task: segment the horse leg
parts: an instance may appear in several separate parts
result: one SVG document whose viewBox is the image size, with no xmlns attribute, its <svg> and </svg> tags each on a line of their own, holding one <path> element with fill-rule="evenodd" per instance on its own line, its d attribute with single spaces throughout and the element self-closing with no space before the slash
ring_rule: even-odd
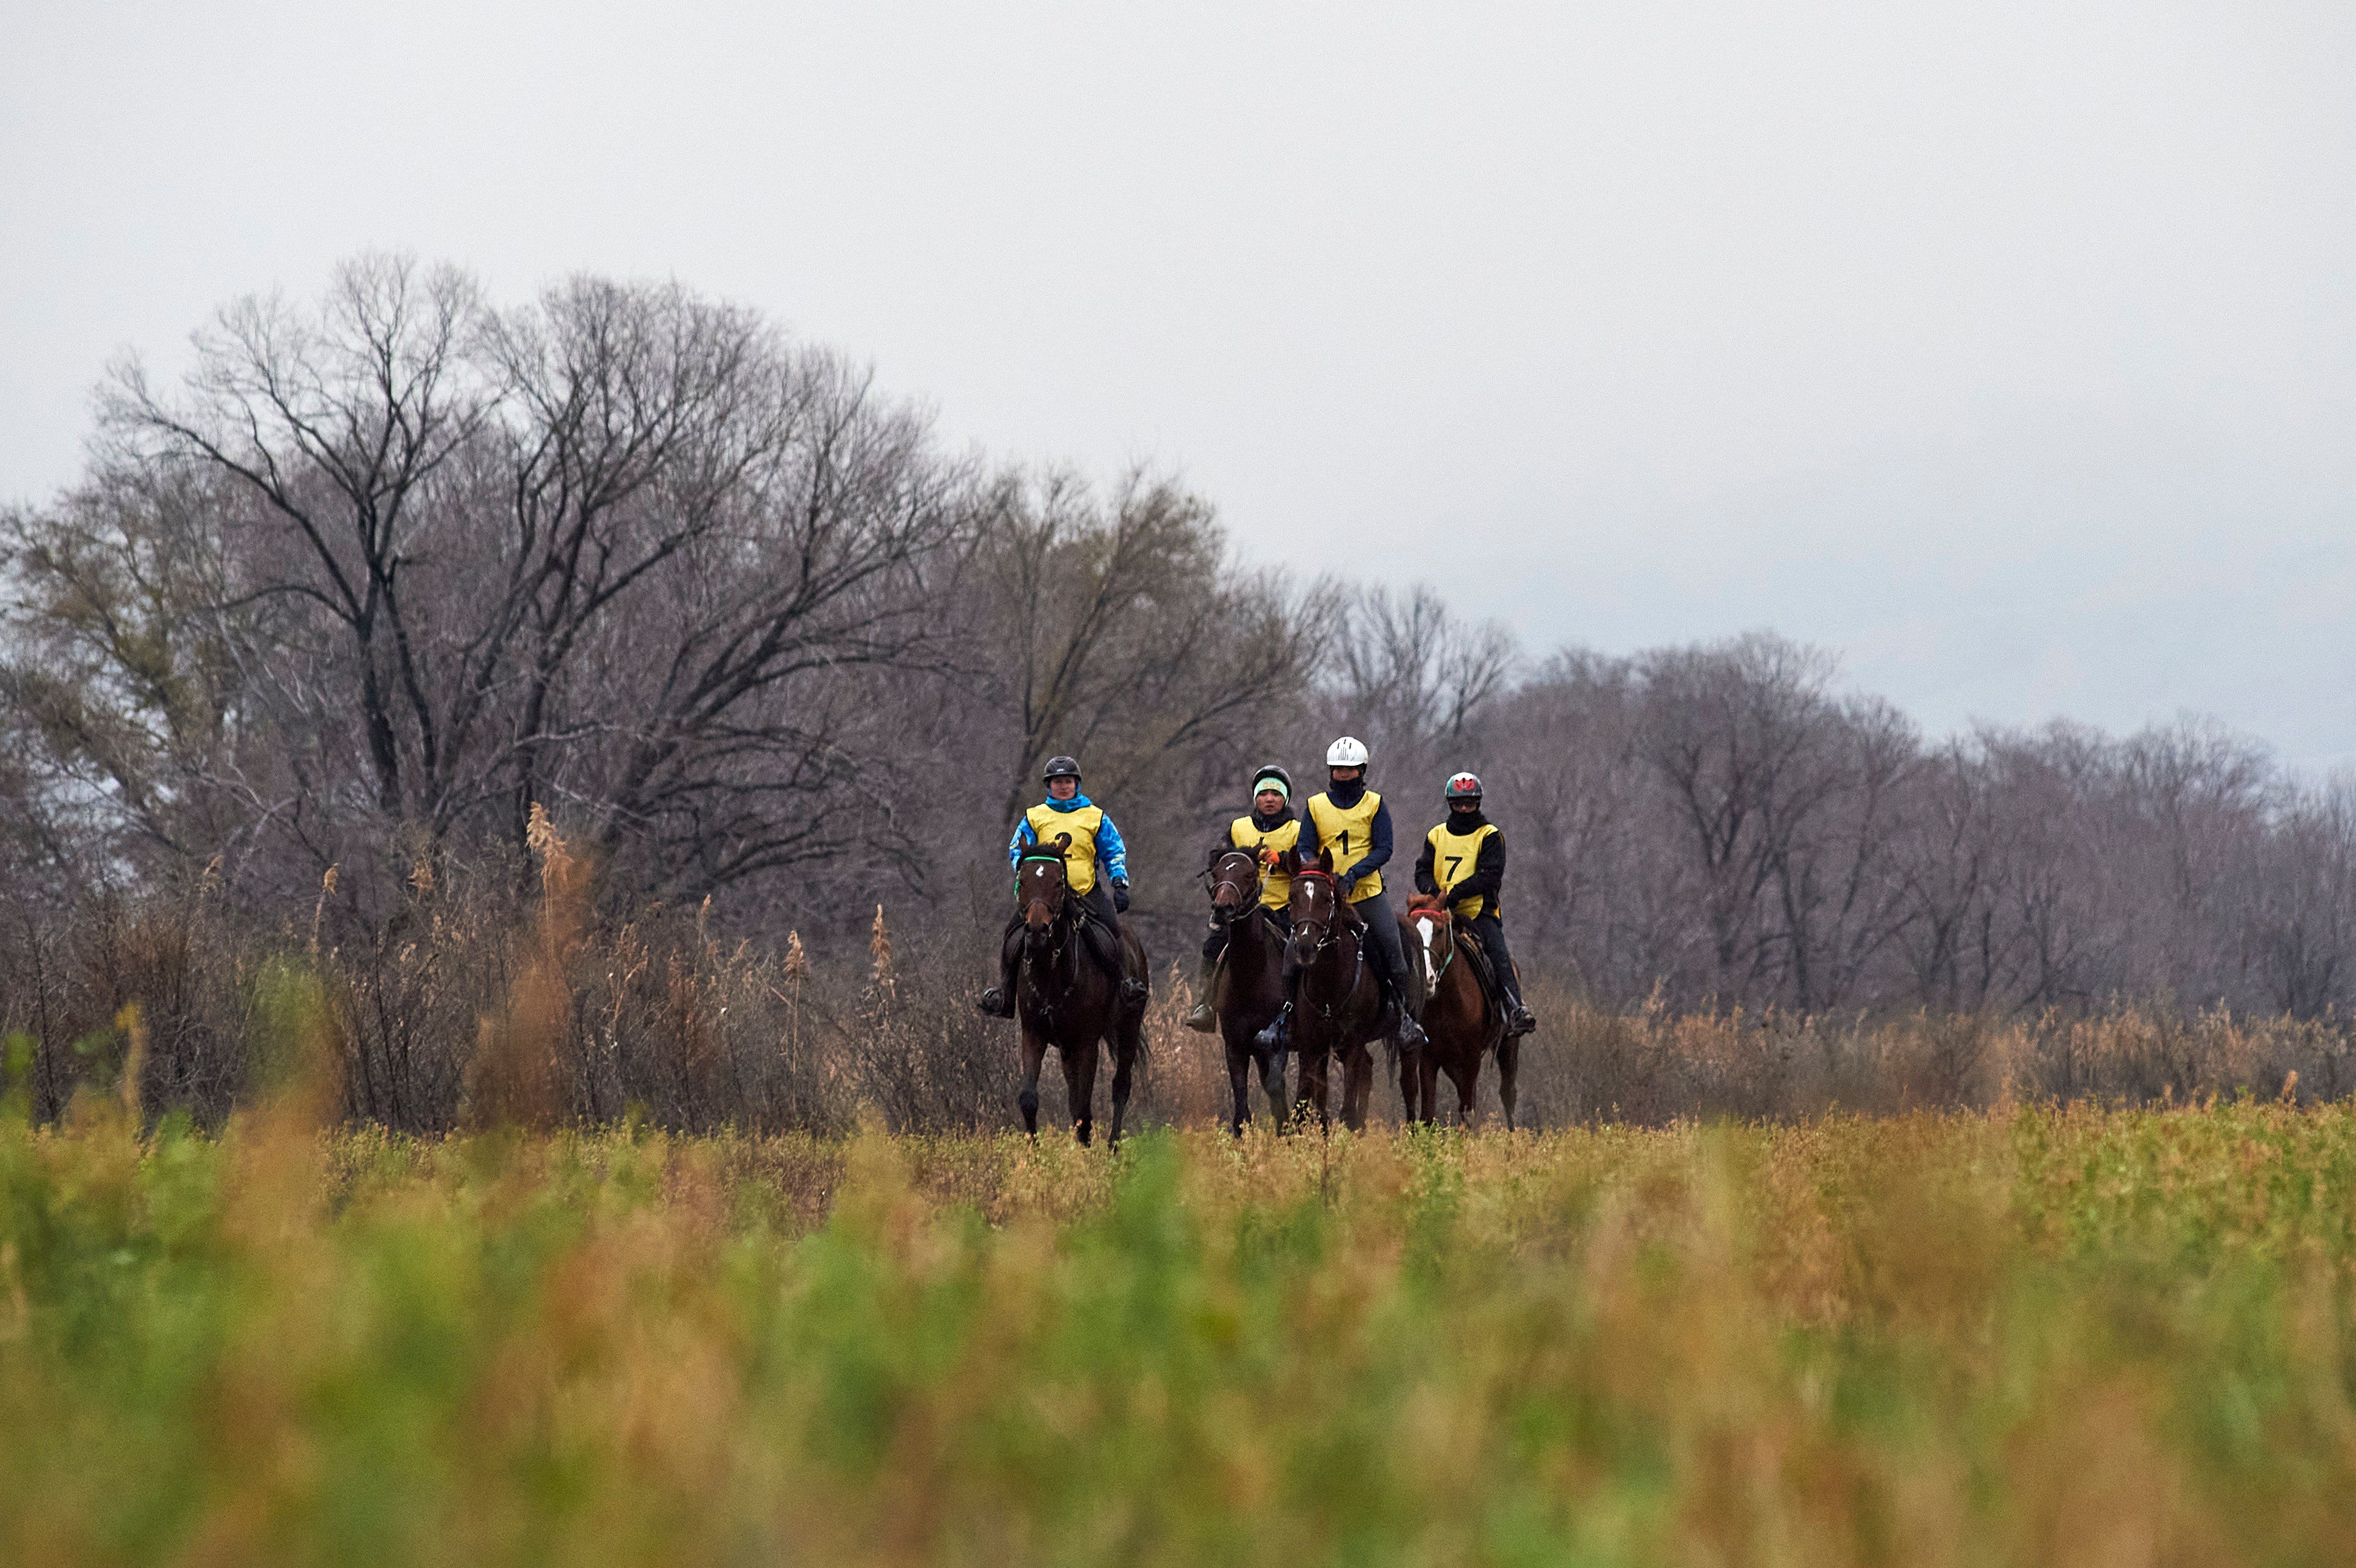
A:
<svg viewBox="0 0 2356 1568">
<path fill-rule="evenodd" d="M 1299 1094 L 1295 1103 L 1295 1111 L 1303 1117 L 1312 1109 L 1321 1130 L 1330 1128 L 1328 1100 L 1328 1057 L 1325 1047 L 1308 1048 L 1296 1040 L 1299 1079 Z"/>
<path fill-rule="evenodd" d="M 1141 1047 L 1142 1014 L 1135 1008 L 1125 1011 L 1114 1027 L 1110 1043 L 1113 1053 L 1114 1071 L 1110 1088 L 1111 1110 L 1108 1147 L 1117 1150 L 1121 1141 L 1126 1106 L 1130 1095 L 1134 1065 Z"/>
<path fill-rule="evenodd" d="M 1062 1064 L 1067 1093 L 1067 1104 L 1076 1141 L 1084 1147 L 1091 1143 L 1093 1122 L 1093 1085 L 1098 1063 L 1098 1041 L 1091 1035 L 1083 1045 L 1066 1045 L 1062 1051 Z"/>
<path fill-rule="evenodd" d="M 1026 1133 L 1035 1140 L 1039 1101 L 1037 1090 L 1045 1048 L 1044 1042 L 1027 1023 L 1022 1029 L 1020 1053 L 1023 1079 L 1017 1102 L 1023 1119 Z"/>
<path fill-rule="evenodd" d="M 1272 1052 L 1258 1057 L 1263 1092 L 1267 1098 L 1274 1122 L 1280 1131 L 1290 1129 L 1291 1107 L 1287 1095 L 1283 1069 Z"/>
<path fill-rule="evenodd" d="M 1402 1050 L 1398 1064 L 1399 1088 L 1402 1098 L 1402 1120 L 1404 1124 L 1411 1125 L 1417 1121 L 1418 1088 L 1420 1068 L 1419 1059 L 1423 1053 L 1419 1050 Z"/>
<path fill-rule="evenodd" d="M 1239 1139 L 1250 1117 L 1248 1103 L 1248 1077 L 1252 1053 L 1247 1042 L 1239 1044 L 1222 1019 L 1221 1031 L 1233 1100 L 1231 1133 Z"/>
<path fill-rule="evenodd" d="M 1374 1072 L 1371 1051 L 1362 1043 L 1352 1048 L 1344 1059 L 1344 1117 L 1345 1125 L 1353 1132 L 1362 1132 L 1365 1126 Z"/>
<path fill-rule="evenodd" d="M 1499 1083 L 1498 1093 L 1506 1127 L 1509 1132 L 1515 1130 L 1519 1036 L 1509 1036 L 1500 1041 L 1496 1048 Z"/>
<path fill-rule="evenodd" d="M 1459 1124 L 1469 1127 L 1477 1098 L 1477 1087 L 1480 1069 L 1480 1055 L 1475 1052 L 1468 1054 L 1467 1059 L 1451 1070 L 1451 1075 L 1458 1094 Z"/>
<path fill-rule="evenodd" d="M 1440 1069 L 1436 1039 L 1419 1052 L 1419 1083 L 1421 1109 L 1421 1121 L 1428 1125 L 1436 1124 L 1438 1120 L 1437 1092 Z"/>
</svg>

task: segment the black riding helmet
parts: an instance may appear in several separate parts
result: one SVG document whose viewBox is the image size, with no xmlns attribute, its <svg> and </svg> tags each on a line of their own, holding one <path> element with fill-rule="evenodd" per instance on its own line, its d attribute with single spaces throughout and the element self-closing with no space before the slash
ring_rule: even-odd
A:
<svg viewBox="0 0 2356 1568">
<path fill-rule="evenodd" d="M 1074 758 L 1068 756 L 1058 756 L 1052 758 L 1046 763 L 1043 775 L 1043 782 L 1050 782 L 1058 778 L 1070 778 L 1076 781 L 1081 779 L 1082 774 L 1079 766 Z"/>
<path fill-rule="evenodd" d="M 1292 794 L 1292 781 L 1288 771 L 1280 766 L 1272 763 L 1259 767 L 1253 775 L 1251 792 L 1254 796 L 1260 792 L 1263 784 L 1271 779 L 1276 780 L 1289 802 Z"/>
</svg>

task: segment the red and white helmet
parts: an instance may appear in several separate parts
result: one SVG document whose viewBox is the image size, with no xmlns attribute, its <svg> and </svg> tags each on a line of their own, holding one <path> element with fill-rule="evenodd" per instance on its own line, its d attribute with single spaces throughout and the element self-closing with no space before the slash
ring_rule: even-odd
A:
<svg viewBox="0 0 2356 1568">
<path fill-rule="evenodd" d="M 1483 798 L 1483 786 L 1478 777 L 1469 771 L 1461 771 L 1450 777 L 1444 789 L 1445 799 L 1451 803 L 1462 800 L 1479 800 Z"/>
<path fill-rule="evenodd" d="M 1325 761 L 1327 768 L 1366 768 L 1370 753 L 1364 743 L 1353 736 L 1345 736 L 1338 738 L 1328 747 Z"/>
</svg>

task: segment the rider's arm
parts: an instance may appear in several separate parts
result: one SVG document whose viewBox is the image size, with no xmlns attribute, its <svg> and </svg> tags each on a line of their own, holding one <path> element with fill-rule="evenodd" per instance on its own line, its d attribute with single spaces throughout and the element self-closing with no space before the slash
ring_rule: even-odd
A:
<svg viewBox="0 0 2356 1568">
<path fill-rule="evenodd" d="M 1314 860 L 1323 850 L 1315 815 L 1304 806 L 1301 813 L 1301 832 L 1295 846 L 1300 863 L 1305 865 Z"/>
<path fill-rule="evenodd" d="M 1128 883 L 1129 877 L 1126 858 L 1125 842 L 1108 814 L 1101 817 L 1096 837 L 1098 858 L 1104 867 L 1108 880 L 1118 883 Z"/>
<path fill-rule="evenodd" d="M 1414 873 L 1414 885 L 1419 892 L 1427 896 L 1436 896 L 1440 892 L 1435 877 L 1435 851 L 1432 842 L 1427 838 L 1418 859 Z"/>
<path fill-rule="evenodd" d="M 1346 897 L 1362 880 L 1383 866 L 1391 856 L 1393 846 L 1391 823 L 1387 800 L 1378 804 L 1369 830 L 1369 847 L 1367 853 L 1339 878 L 1339 886 Z"/>
<path fill-rule="evenodd" d="M 1478 856 L 1473 873 L 1451 889 L 1451 899 L 1482 897 L 1494 906 L 1500 894 L 1505 862 L 1504 834 L 1500 832 L 1487 834 Z"/>
<path fill-rule="evenodd" d="M 1362 877 L 1383 867 L 1392 856 L 1394 845 L 1392 825 L 1387 800 L 1378 805 L 1371 825 L 1369 852 L 1353 869 L 1357 877 Z"/>
<path fill-rule="evenodd" d="M 1026 814 L 1020 822 L 1008 845 L 1008 857 L 1012 867 L 1019 870 L 1021 858 L 1024 851 L 1036 843 L 1036 835 Z"/>
</svg>

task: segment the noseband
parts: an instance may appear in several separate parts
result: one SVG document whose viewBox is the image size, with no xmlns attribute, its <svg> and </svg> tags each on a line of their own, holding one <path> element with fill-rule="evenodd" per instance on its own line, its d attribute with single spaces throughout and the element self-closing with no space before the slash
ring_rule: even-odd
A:
<svg viewBox="0 0 2356 1568">
<path fill-rule="evenodd" d="M 1333 902 L 1333 911 L 1323 921 L 1296 915 L 1292 922 L 1293 940 L 1298 942 L 1308 929 L 1317 933 L 1301 959 L 1301 998 L 1302 1004 L 1312 1006 L 1328 1024 L 1334 1018 L 1337 1003 L 1333 998 L 1312 1004 L 1308 995 L 1310 970 L 1321 961 L 1336 941 L 1344 908 L 1336 880 L 1331 872 L 1310 870 L 1296 873 L 1295 886 L 1324 883 Z M 1341 990 L 1339 1001 L 1344 1004 L 1355 991 L 1365 964 L 1365 940 L 1362 933 L 1354 944 L 1355 963 L 1348 983 Z"/>
<path fill-rule="evenodd" d="M 1258 905 L 1263 884 L 1263 876 L 1258 860 L 1247 850 L 1237 849 L 1223 854 L 1201 875 L 1207 884 L 1212 900 L 1213 919 L 1223 925 L 1247 915 Z M 1239 857 L 1248 862 L 1252 873 L 1248 886 L 1222 875 L 1222 868 Z M 1237 888 L 1239 896 L 1234 905 L 1221 905 L 1216 898 L 1220 889 L 1231 886 Z"/>
<path fill-rule="evenodd" d="M 1413 906 L 1408 912 L 1410 920 L 1433 919 L 1438 927 L 1435 935 L 1444 946 L 1441 956 L 1431 966 L 1430 976 L 1435 986 L 1440 977 L 1447 973 L 1456 955 L 1457 949 L 1451 911 L 1446 906 Z M 1428 962 L 1431 959 L 1431 945 L 1428 938 L 1424 953 Z"/>
<path fill-rule="evenodd" d="M 1333 902 L 1333 913 L 1322 920 L 1305 917 L 1296 917 L 1291 924 L 1296 939 L 1305 929 L 1316 931 L 1316 939 L 1305 955 L 1304 963 L 1315 962 L 1335 940 L 1336 929 L 1341 922 L 1341 898 L 1336 880 L 1332 873 L 1305 869 L 1296 874 L 1295 885 L 1322 883 L 1326 886 Z"/>
<path fill-rule="evenodd" d="M 1023 888 L 1022 915 L 1026 927 L 1030 926 L 1030 913 L 1034 908 L 1044 908 L 1048 909 L 1048 929 L 1055 937 L 1055 952 L 1058 957 L 1069 934 L 1069 922 L 1064 918 L 1072 897 L 1068 887 L 1058 876 L 1055 890 L 1061 896 L 1054 900 L 1037 895 L 1027 886 Z M 1021 865 L 1027 865 L 1035 864 L 1053 865 L 1061 867 L 1063 858 L 1060 854 L 1027 854 L 1021 857 Z"/>
</svg>

